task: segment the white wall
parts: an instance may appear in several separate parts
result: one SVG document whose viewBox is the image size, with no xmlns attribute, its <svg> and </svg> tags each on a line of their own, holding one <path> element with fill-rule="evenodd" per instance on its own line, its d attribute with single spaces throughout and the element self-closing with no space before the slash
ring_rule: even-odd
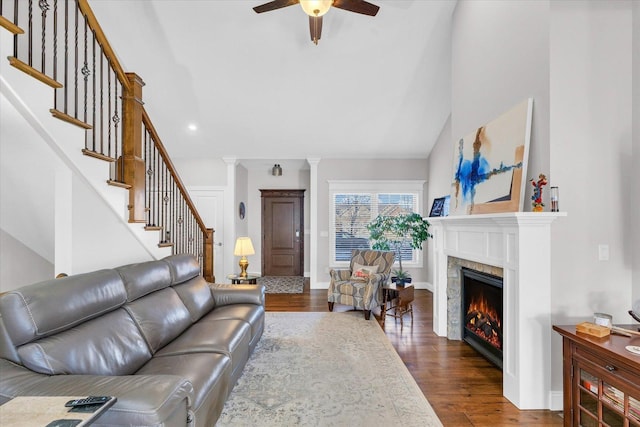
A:
<svg viewBox="0 0 640 427">
<path fill-rule="evenodd" d="M 247 214 L 248 202 L 248 171 L 243 165 L 237 165 L 236 170 L 236 180 L 235 203 L 231 208 L 234 209 L 235 227 L 234 243 L 237 237 L 248 236 L 249 230 L 249 218 Z M 240 219 L 239 212 L 239 205 L 242 201 L 245 205 L 245 217 Z M 252 239 L 254 247 L 257 242 Z"/>
<path fill-rule="evenodd" d="M 632 258 L 632 236 L 629 232 L 638 215 L 632 214 L 630 198 L 633 166 L 631 161 L 632 79 L 631 46 L 631 2 L 595 1 L 572 1 L 551 2 L 551 105 L 553 113 L 551 123 L 552 174 L 560 188 L 560 206 L 570 214 L 555 231 L 554 248 L 553 282 L 557 284 L 554 296 L 556 321 L 563 322 L 587 318 L 597 311 L 611 313 L 615 323 L 628 321 L 627 311 L 631 300 Z M 598 261 L 598 245 L 609 245 L 610 261 Z"/>
<path fill-rule="evenodd" d="M 635 167 L 632 163 L 632 64 L 631 60 L 632 18 L 630 2 L 594 1 L 553 1 L 551 5 L 551 107 L 553 112 L 551 120 L 551 144 L 552 174 L 560 188 L 560 208 L 569 212 L 569 217 L 561 221 L 554 231 L 552 277 L 554 287 L 552 295 L 553 323 L 570 324 L 591 319 L 594 312 L 612 313 L 614 323 L 627 323 L 631 320 L 626 313 L 631 304 L 633 234 L 629 232 L 638 216 L 631 205 L 632 179 Z M 561 340 L 556 336 L 553 342 L 554 361 L 552 383 L 553 388 L 561 389 Z M 602 244 L 609 245 L 610 261 L 598 261 L 598 246 Z"/>
<path fill-rule="evenodd" d="M 636 0 L 633 4 L 633 79 L 633 157 L 632 164 L 636 165 L 640 164 L 640 2 Z M 631 220 L 632 232 L 632 239 L 635 243 L 632 249 L 633 253 L 633 282 L 632 301 L 640 300 L 640 221 Z M 640 168 L 634 167 L 632 170 L 632 182 L 634 186 L 632 193 L 631 214 L 640 211 Z"/>
<path fill-rule="evenodd" d="M 194 157 L 192 158 L 172 158 L 172 161 L 181 179 L 186 186 L 223 186 L 227 184 L 226 165 L 222 159 L 210 158 L 202 158 Z"/>
<path fill-rule="evenodd" d="M 487 121 L 529 96 L 534 98 L 533 126 L 528 176 L 547 173 L 551 184 L 560 187 L 560 209 L 568 212 L 568 217 L 558 219 L 552 226 L 552 323 L 574 323 L 592 318 L 594 310 L 612 313 L 615 322 L 628 322 L 627 311 L 632 293 L 632 269 L 638 270 L 637 255 L 632 257 L 632 247 L 638 245 L 637 231 L 631 235 L 637 204 L 632 206 L 633 177 L 639 175 L 631 167 L 632 76 L 631 49 L 631 2 L 627 1 L 572 1 L 459 2 L 454 14 L 452 31 L 453 95 L 451 133 L 454 138 Z M 554 335 L 552 349 L 552 389 L 562 392 L 560 338 Z M 452 151 L 441 137 L 429 160 L 431 166 L 451 161 Z M 609 262 L 598 262 L 598 244 L 609 244 L 611 257 Z M 438 184 L 431 176 L 429 190 L 432 196 L 443 191 L 444 183 Z M 525 210 L 530 210 L 530 189 L 525 196 Z"/>
<path fill-rule="evenodd" d="M 153 260 L 152 256 L 145 250 L 109 206 L 81 179 L 74 177 L 72 184 L 73 197 L 72 216 L 73 220 L 72 233 L 72 246 L 73 274 L 81 273 L 106 268 L 110 268 L 133 263 Z M 155 240 L 159 242 L 159 231 L 146 231 L 154 237 L 158 236 Z M 170 254 L 169 250 L 166 255 Z"/>
<path fill-rule="evenodd" d="M 54 263 L 54 197 L 55 169 L 58 164 L 53 152 L 4 95 L 0 93 L 0 177 L 0 227 L 31 250 L 50 263 Z M 0 258 L 4 258 L 7 253 L 2 250 Z"/>
<path fill-rule="evenodd" d="M 427 191 L 425 192 L 426 202 L 424 214 L 428 215 L 431 209 L 432 202 L 436 198 L 445 196 L 450 194 L 453 177 L 453 139 L 451 133 L 451 117 L 448 118 L 442 131 L 427 160 L 427 171 L 428 175 L 427 184 Z M 427 281 L 431 284 L 435 283 L 434 271 L 430 269 L 427 272 Z M 427 255 L 434 254 L 433 240 L 429 239 L 427 243 Z"/>
<path fill-rule="evenodd" d="M 451 130 L 453 139 L 458 139 L 490 121 L 529 97 L 534 97 L 532 131 L 527 175 L 526 179 L 544 173 L 553 182 L 549 169 L 549 133 L 548 14 L 548 1 L 528 0 L 510 2 L 498 1 L 460 1 L 454 13 L 452 31 L 452 102 Z M 531 186 L 526 186 L 525 210 L 530 211 Z M 450 156 L 444 161 L 453 162 L 452 151 Z"/>
<path fill-rule="evenodd" d="M 5 292 L 30 284 L 51 279 L 55 276 L 53 263 L 42 257 L 30 249 L 5 231 L 0 229 L 0 259 L 0 292 Z"/>
</svg>

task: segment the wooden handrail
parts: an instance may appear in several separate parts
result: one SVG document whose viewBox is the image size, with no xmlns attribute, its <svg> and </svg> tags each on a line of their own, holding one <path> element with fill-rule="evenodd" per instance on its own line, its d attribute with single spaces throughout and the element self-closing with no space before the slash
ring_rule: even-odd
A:
<svg viewBox="0 0 640 427">
<path fill-rule="evenodd" d="M 151 121 L 146 111 L 143 106 L 143 122 L 153 141 L 158 151 L 171 174 L 176 184 L 198 224 L 202 232 L 206 233 L 207 229 L 188 193 L 174 166 Z"/>
<path fill-rule="evenodd" d="M 91 8 L 88 4 L 88 0 L 78 0 L 78 7 L 87 20 L 89 26 L 95 33 L 95 37 L 102 48 L 105 56 L 111 64 L 119 79 L 121 84 L 128 90 L 130 90 L 130 85 L 125 72 L 107 39 Z"/>
</svg>

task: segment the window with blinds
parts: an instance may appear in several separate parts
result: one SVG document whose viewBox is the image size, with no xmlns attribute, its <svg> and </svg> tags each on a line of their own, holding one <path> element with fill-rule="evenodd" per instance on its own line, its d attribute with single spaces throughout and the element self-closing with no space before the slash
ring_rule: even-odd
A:
<svg viewBox="0 0 640 427">
<path fill-rule="evenodd" d="M 377 181 L 361 182 L 330 182 L 331 203 L 330 224 L 331 255 L 332 265 L 345 265 L 350 261 L 352 249 L 370 249 L 369 232 L 366 227 L 378 215 L 397 215 L 419 211 L 422 188 L 422 181 L 411 181 L 408 190 L 403 190 L 407 185 L 407 181 L 397 182 L 381 182 Z M 419 264 L 417 252 L 408 246 L 401 249 L 403 265 Z"/>
</svg>

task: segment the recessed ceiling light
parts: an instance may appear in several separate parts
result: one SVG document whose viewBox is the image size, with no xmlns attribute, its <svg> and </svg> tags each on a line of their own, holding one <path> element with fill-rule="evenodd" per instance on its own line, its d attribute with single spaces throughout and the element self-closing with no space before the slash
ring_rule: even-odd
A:
<svg viewBox="0 0 640 427">
<path fill-rule="evenodd" d="M 192 123 L 188 124 L 188 129 L 191 131 L 196 131 L 198 128 L 196 124 Z"/>
</svg>

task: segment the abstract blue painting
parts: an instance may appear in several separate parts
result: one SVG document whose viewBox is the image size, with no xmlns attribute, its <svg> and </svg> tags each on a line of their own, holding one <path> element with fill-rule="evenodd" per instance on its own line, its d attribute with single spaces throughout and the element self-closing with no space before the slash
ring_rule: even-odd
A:
<svg viewBox="0 0 640 427">
<path fill-rule="evenodd" d="M 531 97 L 482 127 L 457 141 L 454 151 L 453 168 L 453 179 L 451 192 L 450 215 L 462 215 L 504 212 L 516 212 L 522 210 L 525 181 L 521 178 L 526 175 L 526 170 L 529 148 L 533 100 Z"/>
</svg>

